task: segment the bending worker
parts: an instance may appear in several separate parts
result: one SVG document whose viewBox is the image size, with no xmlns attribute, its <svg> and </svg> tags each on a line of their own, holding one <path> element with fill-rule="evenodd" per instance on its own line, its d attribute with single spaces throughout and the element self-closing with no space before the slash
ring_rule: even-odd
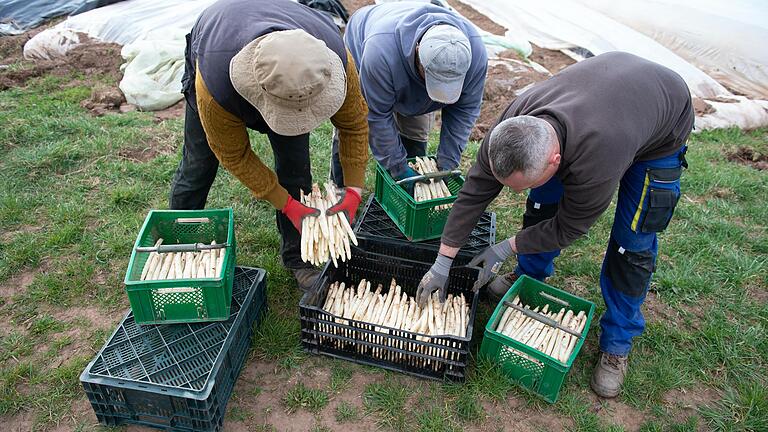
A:
<svg viewBox="0 0 768 432">
<path fill-rule="evenodd" d="M 600 357 L 591 381 L 592 389 L 601 397 L 616 397 L 623 382 L 633 338 L 642 334 L 645 324 L 641 309 L 656 264 L 657 234 L 668 226 L 680 194 L 680 175 L 685 163 L 686 142 L 695 121 L 689 90 L 681 77 L 667 68 L 627 53 L 611 52 L 585 60 L 534 86 L 513 101 L 482 144 L 447 221 L 438 258 L 419 286 L 419 295 L 424 298 L 434 291 L 445 287 L 452 260 L 491 201 L 507 186 L 518 192 L 530 189 L 521 232 L 479 253 L 469 264 L 481 267 L 475 290 L 489 281 L 508 257 L 517 253 L 518 264 L 514 273 L 497 278 L 489 288 L 502 296 L 520 274 L 542 280 L 554 273 L 553 262 L 563 248 L 585 234 L 609 205 L 618 185 L 618 196 L 613 225 L 600 276 L 600 286 L 607 309 L 600 322 Z"/>
<path fill-rule="evenodd" d="M 256 198 L 269 201 L 276 209 L 277 227 L 281 236 L 281 255 L 284 265 L 293 271 L 301 289 L 309 289 L 320 271 L 300 260 L 300 228 L 303 217 L 318 212 L 299 203 L 299 190 L 311 191 L 309 132 L 329 118 L 338 130 L 340 137 L 339 154 L 346 187 L 339 202 L 328 213 L 344 211 L 352 222 L 361 200 L 360 195 L 368 158 L 366 106 L 360 90 L 356 68 L 337 28 L 326 15 L 290 0 L 219 0 L 203 12 L 187 38 L 186 69 L 182 87 L 187 103 L 185 119 L 183 157 L 173 179 L 170 200 L 171 209 L 202 209 L 205 205 L 208 193 L 216 175 L 219 162 L 248 188 Z M 274 154 L 274 172 L 265 165 L 249 145 L 248 128 L 267 135 Z"/>
<path fill-rule="evenodd" d="M 450 170 L 457 167 L 474 123 L 479 115 L 487 66 L 487 55 L 480 37 L 472 24 L 458 15 L 444 8 L 426 3 L 395 2 L 365 7 L 353 14 L 345 30 L 345 41 L 360 71 L 360 84 L 369 109 L 370 145 L 374 157 L 396 180 L 419 175 L 406 163 L 406 158 L 426 155 L 427 140 L 434 121 L 434 111 L 441 110 L 442 124 L 437 159 L 439 170 Z M 336 157 L 331 172 L 338 185 L 344 180 Z"/>
</svg>

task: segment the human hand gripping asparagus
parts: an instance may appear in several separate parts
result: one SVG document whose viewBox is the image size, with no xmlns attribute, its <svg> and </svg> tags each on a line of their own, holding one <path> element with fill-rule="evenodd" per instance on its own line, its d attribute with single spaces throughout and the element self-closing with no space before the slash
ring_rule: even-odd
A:
<svg viewBox="0 0 768 432">
<path fill-rule="evenodd" d="M 300 202 L 294 199 L 289 194 L 288 201 L 281 211 L 291 222 L 300 234 L 302 230 L 302 221 L 309 216 L 317 216 L 321 213 L 318 209 L 306 206 Z"/>
</svg>

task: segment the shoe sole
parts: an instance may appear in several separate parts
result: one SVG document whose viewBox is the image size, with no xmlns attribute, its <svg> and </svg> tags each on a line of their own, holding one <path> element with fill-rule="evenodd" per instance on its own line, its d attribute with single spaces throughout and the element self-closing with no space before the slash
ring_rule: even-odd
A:
<svg viewBox="0 0 768 432">
<path fill-rule="evenodd" d="M 594 378 L 594 373 L 590 381 L 590 385 L 593 391 L 600 397 L 608 399 L 617 397 L 620 392 L 620 388 L 614 391 L 608 391 L 603 387 L 596 384 Z"/>
</svg>

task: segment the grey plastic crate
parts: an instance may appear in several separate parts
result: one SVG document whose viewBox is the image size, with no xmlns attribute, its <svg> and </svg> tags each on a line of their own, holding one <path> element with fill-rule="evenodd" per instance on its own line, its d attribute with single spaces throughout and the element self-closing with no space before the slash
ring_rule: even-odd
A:
<svg viewBox="0 0 768 432">
<path fill-rule="evenodd" d="M 266 311 L 266 271 L 236 266 L 230 317 L 227 321 L 206 323 L 149 325 L 137 325 L 130 311 L 125 317 L 104 346 L 81 374 L 80 380 L 99 421 L 106 425 L 137 424 L 177 431 L 218 431 L 222 426 L 227 403 L 247 355 L 255 322 L 260 322 Z"/>
</svg>

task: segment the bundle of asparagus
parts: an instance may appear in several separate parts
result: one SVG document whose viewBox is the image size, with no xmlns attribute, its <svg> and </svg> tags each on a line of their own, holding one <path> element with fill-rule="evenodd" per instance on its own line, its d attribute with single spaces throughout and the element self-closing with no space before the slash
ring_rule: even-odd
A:
<svg viewBox="0 0 768 432">
<path fill-rule="evenodd" d="M 414 188 L 414 198 L 417 202 L 453 196 L 445 183 L 442 179 L 429 179 L 429 183 L 417 182 Z M 434 159 L 427 157 L 417 157 L 415 163 L 409 162 L 410 167 L 422 175 L 438 171 L 437 165 Z M 450 203 L 445 205 L 437 206 L 436 209 L 439 210 L 450 208 Z"/>
<path fill-rule="evenodd" d="M 568 360 L 578 340 L 576 336 L 532 318 L 509 306 L 504 312 L 495 330 L 507 336 L 531 347 L 564 363 Z M 531 309 L 529 305 L 522 306 L 519 297 L 515 297 L 512 303 L 551 319 L 560 325 L 582 335 L 587 320 L 584 311 L 576 313 L 569 309 L 563 308 L 555 314 L 554 310 L 550 313 L 548 304 L 541 308 Z"/>
<path fill-rule="evenodd" d="M 225 249 L 212 249 L 196 252 L 173 252 L 165 253 L 151 252 L 142 271 L 141 280 L 158 280 L 218 277 L 223 270 Z M 156 248 L 164 242 L 161 237 L 155 244 Z M 216 241 L 212 241 L 210 245 L 215 245 Z"/>
<path fill-rule="evenodd" d="M 330 285 L 323 307 L 325 311 L 338 317 L 333 319 L 336 323 L 348 325 L 350 319 L 375 324 L 372 330 L 344 328 L 328 324 L 321 324 L 321 331 L 350 338 L 356 338 L 362 342 L 351 348 L 352 342 L 330 337 L 321 337 L 321 341 L 329 341 L 338 348 L 354 349 L 358 352 L 389 361 L 403 360 L 402 353 L 395 350 L 415 351 L 432 357 L 454 359 L 457 355 L 455 351 L 448 348 L 457 348 L 457 343 L 433 340 L 430 336 L 438 336 L 451 335 L 465 337 L 469 323 L 469 307 L 463 294 L 457 296 L 449 295 L 445 302 L 441 303 L 436 292 L 423 308 L 418 305 L 415 298 L 407 295 L 393 278 L 387 293 L 382 293 L 383 286 L 379 283 L 375 291 L 371 291 L 371 282 L 363 279 L 355 286 L 337 282 Z M 429 347 L 392 337 L 393 328 L 419 334 L 405 335 L 398 332 L 398 336 L 436 344 L 443 344 L 445 348 Z M 413 356 L 406 356 L 407 360 L 422 368 L 429 365 L 436 369 L 440 364 L 432 359 Z"/>
<path fill-rule="evenodd" d="M 326 194 L 324 198 L 318 185 L 313 183 L 311 194 L 306 195 L 301 190 L 301 203 L 306 206 L 318 209 L 321 213 L 315 217 L 307 217 L 302 221 L 301 255 L 303 261 L 319 266 L 331 259 L 336 267 L 338 267 L 338 259 L 345 261 L 351 258 L 351 250 L 350 241 L 357 246 L 358 241 L 344 213 L 338 213 L 332 216 L 326 216 L 326 210 L 336 204 L 338 197 L 335 187 L 325 182 Z"/>
</svg>

